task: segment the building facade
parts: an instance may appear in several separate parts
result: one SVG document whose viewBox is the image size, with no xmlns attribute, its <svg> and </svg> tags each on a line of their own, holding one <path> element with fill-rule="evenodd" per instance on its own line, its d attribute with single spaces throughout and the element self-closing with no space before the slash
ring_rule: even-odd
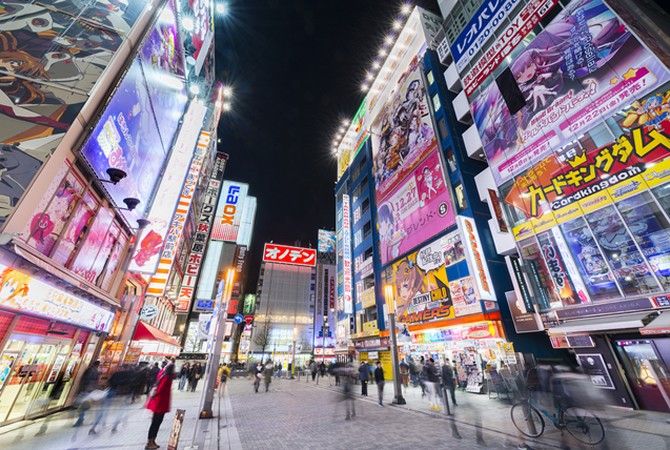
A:
<svg viewBox="0 0 670 450">
<path fill-rule="evenodd" d="M 670 81 L 667 27 L 654 24 L 667 22 L 667 15 L 652 2 L 588 1 L 534 2 L 439 2 L 445 19 L 443 34 L 435 41 L 441 61 L 446 67 L 443 76 L 454 97 L 452 104 L 458 120 L 468 127 L 463 136 L 468 157 L 486 162 L 489 167 L 475 177 L 479 195 L 489 208 L 494 219 L 488 222 L 497 252 L 504 256 L 515 290 L 507 298 L 517 331 L 540 328 L 548 334 L 554 348 L 568 349 L 590 378 L 595 389 L 600 389 L 615 406 L 670 411 L 670 357 L 668 285 L 665 277 L 667 250 L 663 243 L 670 227 L 666 193 L 669 140 L 667 95 Z"/>
</svg>

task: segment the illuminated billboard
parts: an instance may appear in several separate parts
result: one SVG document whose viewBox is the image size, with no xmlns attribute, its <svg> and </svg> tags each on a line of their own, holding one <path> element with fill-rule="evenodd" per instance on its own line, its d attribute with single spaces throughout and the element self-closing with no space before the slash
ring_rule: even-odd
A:
<svg viewBox="0 0 670 450">
<path fill-rule="evenodd" d="M 382 265 L 386 264 L 447 229 L 455 224 L 455 218 L 450 193 L 438 151 L 434 151 L 411 172 L 407 178 L 384 200 L 378 204 L 377 217 L 379 230 L 380 252 Z"/>
<path fill-rule="evenodd" d="M 138 244 L 128 269 L 130 271 L 151 274 L 155 273 L 176 206 L 179 199 L 190 164 L 193 157 L 199 131 L 207 109 L 205 105 L 195 100 L 189 107 L 184 119 L 184 125 L 171 152 L 158 188 L 147 217 L 150 222 L 141 232 L 138 238 Z M 196 151 L 201 166 L 204 154 Z M 208 144 L 209 132 L 207 134 L 205 148 Z M 177 241 L 171 244 L 177 245 Z"/>
<path fill-rule="evenodd" d="M 512 60 L 508 70 L 486 88 L 472 103 L 473 117 L 481 137 L 484 149 L 495 180 L 500 185 L 536 165 L 553 152 L 560 162 L 572 157 L 574 151 L 595 149 L 622 133 L 619 128 L 609 129 L 603 121 L 609 119 L 616 120 L 619 114 L 628 115 L 621 109 L 621 104 L 631 104 L 670 79 L 669 72 L 652 53 L 647 50 L 609 8 L 600 0 L 587 1 L 573 1 L 562 11 Z M 657 117 L 649 104 L 637 108 L 647 108 L 651 116 Z"/>
<path fill-rule="evenodd" d="M 71 294 L 65 291 L 51 286 L 27 273 L 18 270 L 1 262 L 0 265 L 0 307 L 20 312 L 32 314 L 106 333 L 110 331 L 115 315 L 112 311 L 103 308 Z"/>
<path fill-rule="evenodd" d="M 245 183 L 241 183 L 230 181 L 224 181 L 222 188 L 221 195 L 217 206 L 216 215 L 212 231 L 211 239 L 214 240 L 236 242 L 237 240 L 244 209 L 244 205 L 247 195 L 249 186 Z"/>
<path fill-rule="evenodd" d="M 418 57 L 413 57 L 407 70 L 400 78 L 395 89 L 388 97 L 380 112 L 372 124 L 371 138 L 373 155 L 374 177 L 376 188 L 376 197 L 378 202 L 386 198 L 401 181 L 411 174 L 426 157 L 438 147 L 431 120 L 426 93 L 421 77 L 421 66 Z"/>
<path fill-rule="evenodd" d="M 455 314 L 446 273 L 444 254 L 441 242 L 438 240 L 427 245 L 396 262 L 386 269 L 388 283 L 393 286 L 396 305 L 396 312 L 399 322 L 411 325 L 442 319 L 453 318 Z"/>
<path fill-rule="evenodd" d="M 324 253 L 334 253 L 336 248 L 336 237 L 334 231 L 319 229 L 318 232 L 318 251 Z"/>
<path fill-rule="evenodd" d="M 350 208 L 350 198 L 347 194 L 342 196 L 342 212 L 343 216 L 342 221 L 343 244 L 342 255 L 338 254 L 338 260 L 341 256 L 343 267 L 343 312 L 346 314 L 353 314 L 352 286 L 353 282 L 353 277 L 351 237 Z"/>
<path fill-rule="evenodd" d="M 463 216 L 458 216 L 459 227 L 465 242 L 464 246 L 467 264 L 475 281 L 475 285 L 481 299 L 484 300 L 496 301 L 496 298 L 492 279 L 489 272 L 481 240 L 479 236 L 475 222 L 473 219 Z"/>
<path fill-rule="evenodd" d="M 263 258 L 263 262 L 283 263 L 288 264 L 308 266 L 316 266 L 316 249 L 280 245 L 271 243 L 266 243 L 264 247 Z"/>
</svg>

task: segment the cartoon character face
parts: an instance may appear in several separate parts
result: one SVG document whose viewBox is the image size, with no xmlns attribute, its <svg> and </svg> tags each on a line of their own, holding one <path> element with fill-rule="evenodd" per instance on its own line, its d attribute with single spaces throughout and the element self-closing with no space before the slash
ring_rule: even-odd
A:
<svg viewBox="0 0 670 450">
<path fill-rule="evenodd" d="M 402 300 L 401 304 L 407 304 L 418 291 L 422 282 L 422 277 L 418 267 L 415 263 L 404 260 L 399 265 L 396 274 L 396 287 L 398 294 Z"/>
<path fill-rule="evenodd" d="M 28 285 L 31 279 L 30 276 L 17 271 L 11 268 L 6 268 L 0 276 L 0 301 L 4 304 L 13 305 L 17 304 L 16 298 L 24 297 L 29 291 Z"/>
<path fill-rule="evenodd" d="M 516 75 L 516 78 L 519 83 L 526 83 L 533 79 L 537 70 L 536 63 L 532 62 L 522 70 Z"/>
</svg>

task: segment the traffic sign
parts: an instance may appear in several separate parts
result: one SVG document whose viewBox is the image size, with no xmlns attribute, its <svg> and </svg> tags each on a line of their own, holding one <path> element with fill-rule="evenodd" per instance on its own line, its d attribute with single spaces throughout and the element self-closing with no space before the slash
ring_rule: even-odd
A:
<svg viewBox="0 0 670 450">
<path fill-rule="evenodd" d="M 244 321 L 244 317 L 243 315 L 238 313 L 237 315 L 236 313 L 233 319 L 236 324 L 240 324 Z"/>
</svg>

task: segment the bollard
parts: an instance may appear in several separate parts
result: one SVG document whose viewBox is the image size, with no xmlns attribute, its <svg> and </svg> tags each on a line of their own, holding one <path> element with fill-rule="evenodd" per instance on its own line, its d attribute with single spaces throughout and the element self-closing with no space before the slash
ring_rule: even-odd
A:
<svg viewBox="0 0 670 450">
<path fill-rule="evenodd" d="M 445 406 L 445 412 L 447 415 L 451 415 L 450 409 L 449 402 L 446 389 L 442 386 L 440 386 L 441 391 L 443 399 Z"/>
</svg>

